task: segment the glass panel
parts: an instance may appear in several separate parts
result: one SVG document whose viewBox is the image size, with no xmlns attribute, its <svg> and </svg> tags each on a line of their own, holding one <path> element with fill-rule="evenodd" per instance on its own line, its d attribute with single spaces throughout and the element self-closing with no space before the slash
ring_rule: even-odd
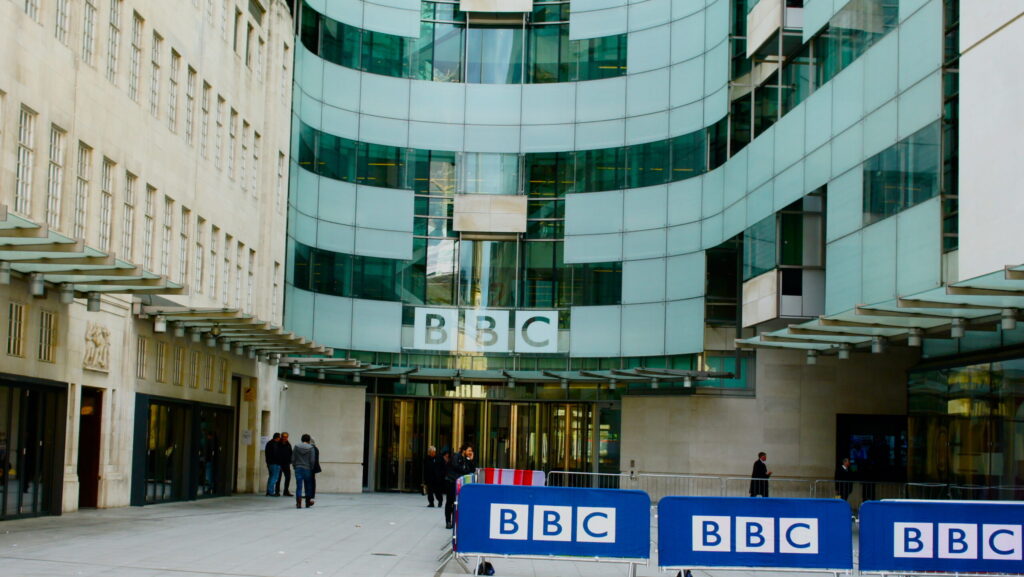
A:
<svg viewBox="0 0 1024 577">
<path fill-rule="evenodd" d="M 406 69 L 406 46 L 407 38 L 368 30 L 362 30 L 362 57 L 360 63 L 360 70 L 381 75 L 397 77 L 408 77 Z"/>
<path fill-rule="evenodd" d="M 426 288 L 426 299 L 428 304 L 437 305 L 455 305 L 456 254 L 458 241 L 452 240 L 439 240 L 431 239 L 427 241 Z"/>
<path fill-rule="evenodd" d="M 775 268 L 776 264 L 776 215 L 771 215 L 752 226 L 745 231 L 743 244 L 744 252 L 744 270 L 743 281 L 748 280 Z"/>
<path fill-rule="evenodd" d="M 487 194 L 514 195 L 519 193 L 519 156 L 514 154 L 465 153 L 463 157 L 464 179 L 460 192 L 468 194 Z"/>
<path fill-rule="evenodd" d="M 310 170 L 329 178 L 350 182 L 356 182 L 357 142 L 323 132 L 319 132 L 319 139 L 318 158 L 310 159 L 308 164 L 305 163 L 302 154 L 305 150 L 306 142 L 305 133 L 308 127 L 303 124 L 302 133 L 303 137 L 300 148 L 300 164 L 306 164 Z"/>
<path fill-rule="evenodd" d="M 571 68 L 570 43 L 568 39 L 567 26 L 541 26 L 530 30 L 529 59 L 528 64 L 529 82 L 538 83 L 564 82 L 569 80 Z M 545 15 L 551 13 L 545 10 L 553 7 L 535 8 L 535 16 L 538 11 L 545 11 Z"/>
<path fill-rule="evenodd" d="M 669 169 L 669 148 L 670 140 L 664 140 L 627 147 L 627 163 L 626 186 L 630 188 L 635 188 L 660 184 L 667 182 L 671 173 Z"/>
<path fill-rule="evenodd" d="M 467 82 L 486 84 L 515 84 L 522 82 L 523 48 L 523 30 L 503 28 L 470 28 L 468 35 L 468 43 Z"/>
<path fill-rule="evenodd" d="M 941 161 L 940 144 L 940 122 L 936 121 L 864 162 L 864 223 L 869 224 L 898 213 L 939 194 Z"/>
<path fill-rule="evenodd" d="M 358 170 L 358 183 L 377 187 L 390 188 L 402 188 L 404 184 L 405 149 L 396 147 L 364 143 L 359 143 Z"/>
<path fill-rule="evenodd" d="M 521 295 L 519 306 L 542 308 L 555 306 L 559 278 L 558 269 L 559 260 L 556 260 L 556 249 L 561 248 L 562 243 L 542 242 L 529 242 L 523 244 L 523 273 Z"/>
<path fill-rule="evenodd" d="M 323 17 L 323 30 L 321 38 L 322 43 L 320 56 L 330 62 L 346 67 L 355 69 L 359 69 L 360 49 L 362 38 L 360 29 Z M 312 9 L 305 9 L 305 13 L 312 13 Z"/>
<path fill-rule="evenodd" d="M 625 170 L 625 150 L 621 148 L 602 149 L 581 151 L 576 152 L 576 171 L 577 191 L 592 192 L 619 189 L 624 187 L 623 177 Z"/>
<path fill-rule="evenodd" d="M 410 182 L 408 187 L 420 194 L 447 196 L 454 195 L 456 187 L 456 153 L 454 152 L 413 149 L 409 153 L 409 174 Z"/>
<path fill-rule="evenodd" d="M 572 269 L 572 283 L 573 289 L 572 304 L 576 306 L 590 306 L 613 305 L 621 304 L 622 278 L 622 267 L 621 262 L 611 262 L 569 265 Z"/>
<path fill-rule="evenodd" d="M 186 410 L 178 406 L 151 403 L 149 407 L 149 417 L 147 433 L 146 492 L 145 499 L 147 503 L 181 500 L 186 498 L 187 492 L 184 475 L 186 440 Z"/>
<path fill-rule="evenodd" d="M 599 38 L 574 41 L 573 48 L 578 62 L 576 80 L 583 81 L 614 77 L 626 74 L 626 35 L 618 35 Z"/>
<path fill-rule="evenodd" d="M 532 153 L 525 155 L 525 182 L 526 193 L 532 196 L 548 197 L 563 196 L 568 192 L 574 192 L 574 166 L 572 153 Z"/>
<path fill-rule="evenodd" d="M 463 240 L 459 249 L 460 263 L 459 271 L 460 293 L 460 305 L 485 308 L 492 307 L 514 307 L 514 291 L 516 275 L 516 259 L 517 243 L 508 241 L 471 241 Z"/>
</svg>

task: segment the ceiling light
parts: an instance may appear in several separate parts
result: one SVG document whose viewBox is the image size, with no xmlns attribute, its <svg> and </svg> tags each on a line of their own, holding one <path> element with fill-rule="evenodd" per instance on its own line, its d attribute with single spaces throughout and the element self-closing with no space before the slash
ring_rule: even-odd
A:
<svg viewBox="0 0 1024 577">
<path fill-rule="evenodd" d="M 96 312 L 100 311 L 101 305 L 101 296 L 99 292 L 90 292 L 87 296 L 87 311 L 92 312 Z"/>
<path fill-rule="evenodd" d="M 964 318 L 953 318 L 951 322 L 950 329 L 950 334 L 951 338 L 957 339 L 965 337 L 965 328 L 966 324 Z"/>
<path fill-rule="evenodd" d="M 919 328 L 911 328 L 908 334 L 907 341 L 908 346 L 913 347 L 918 347 L 922 346 L 923 330 Z"/>
<path fill-rule="evenodd" d="M 1001 327 L 1003 331 L 1011 331 L 1016 329 L 1017 321 L 1017 310 L 1012 308 L 1002 309 L 1001 318 Z"/>
<path fill-rule="evenodd" d="M 202 333 L 201 329 L 197 328 L 193 328 L 189 330 L 191 342 L 196 343 L 200 342 L 202 337 Z"/>
<path fill-rule="evenodd" d="M 221 343 L 221 347 L 224 352 L 230 352 L 232 347 L 232 345 L 231 341 L 226 338 L 222 338 L 220 339 Z"/>
<path fill-rule="evenodd" d="M 326 378 L 326 371 L 323 369 L 319 369 L 317 372 L 317 376 L 318 380 L 325 380 Z"/>
<path fill-rule="evenodd" d="M 179 322 L 175 322 L 177 323 L 173 323 L 173 336 L 181 338 L 185 336 L 185 326 Z"/>
<path fill-rule="evenodd" d="M 217 338 L 208 332 L 205 341 L 206 345 L 211 348 L 215 348 L 217 344 Z"/>
<path fill-rule="evenodd" d="M 30 295 L 37 297 L 45 296 L 45 282 L 44 275 L 40 273 L 31 273 L 29 279 L 29 291 Z"/>
<path fill-rule="evenodd" d="M 688 375 L 684 377 L 684 387 L 687 388 L 691 388 L 693 384 L 693 380 L 692 376 Z"/>
<path fill-rule="evenodd" d="M 849 360 L 852 347 L 846 343 L 841 344 L 837 354 L 840 360 Z"/>
<path fill-rule="evenodd" d="M 360 383 L 361 381 L 361 376 L 360 372 L 355 372 L 353 376 L 353 383 Z"/>
<path fill-rule="evenodd" d="M 70 283 L 63 283 L 60 287 L 60 303 L 67 305 L 72 304 L 74 300 L 74 286 Z"/>
<path fill-rule="evenodd" d="M 878 336 L 872 337 L 871 348 L 871 352 L 874 354 L 880 354 L 884 352 L 886 342 L 884 337 Z"/>
<path fill-rule="evenodd" d="M 240 342 L 234 344 L 234 354 L 241 356 L 245 354 L 245 348 Z"/>
<path fill-rule="evenodd" d="M 659 388 L 660 380 L 656 378 L 655 378 L 651 380 L 651 388 L 655 390 Z"/>
<path fill-rule="evenodd" d="M 617 386 L 617 380 L 615 379 L 610 379 L 608 382 L 609 390 L 616 390 Z"/>
<path fill-rule="evenodd" d="M 301 376 L 302 374 L 302 367 L 297 363 L 292 363 L 291 367 L 291 371 L 293 376 Z"/>
<path fill-rule="evenodd" d="M 156 315 L 154 318 L 153 333 L 166 333 L 167 327 L 167 321 L 165 315 Z"/>
</svg>

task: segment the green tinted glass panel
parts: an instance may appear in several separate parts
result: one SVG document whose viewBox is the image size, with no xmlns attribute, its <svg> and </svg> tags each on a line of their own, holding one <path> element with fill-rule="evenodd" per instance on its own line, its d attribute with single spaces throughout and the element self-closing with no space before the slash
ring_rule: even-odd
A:
<svg viewBox="0 0 1024 577">
<path fill-rule="evenodd" d="M 777 244 L 776 237 L 777 226 L 776 221 L 776 215 L 771 215 L 750 227 L 744 232 L 743 243 L 743 281 L 748 280 L 775 268 L 777 264 L 776 259 Z"/>
<path fill-rule="evenodd" d="M 940 139 L 940 121 L 936 121 L 864 162 L 864 193 L 863 197 L 864 223 L 869 224 L 888 217 L 936 196 L 940 191 L 941 152 Z"/>
</svg>

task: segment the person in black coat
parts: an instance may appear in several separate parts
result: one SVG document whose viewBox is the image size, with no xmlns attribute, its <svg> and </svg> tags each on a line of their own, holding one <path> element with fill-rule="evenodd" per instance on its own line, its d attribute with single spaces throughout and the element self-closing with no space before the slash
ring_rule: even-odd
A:
<svg viewBox="0 0 1024 577">
<path fill-rule="evenodd" d="M 446 474 L 447 486 L 447 501 L 445 504 L 445 512 L 446 528 L 451 529 L 453 525 L 452 521 L 456 496 L 457 484 L 457 480 L 462 476 L 476 472 L 476 466 L 474 460 L 474 447 L 470 444 L 463 444 L 460 448 L 458 453 L 453 455 L 447 464 Z"/>
<path fill-rule="evenodd" d="M 284 487 L 283 496 L 293 496 L 290 492 L 291 472 L 290 468 L 292 463 L 293 449 L 289 441 L 289 434 L 286 432 L 282 432 L 279 446 L 277 452 L 278 461 L 281 466 L 281 474 L 284 478 Z M 281 494 L 280 490 L 280 477 L 276 487 L 278 494 Z"/>
<path fill-rule="evenodd" d="M 275 492 L 279 479 L 281 468 L 279 461 L 278 450 L 280 446 L 280 433 L 274 432 L 272 438 L 265 444 L 264 454 L 269 473 L 266 496 L 278 496 Z"/>
<path fill-rule="evenodd" d="M 435 507 L 434 502 L 436 497 L 438 507 L 443 506 L 445 488 L 446 464 L 443 458 L 437 454 L 437 449 L 433 446 L 429 446 L 423 464 L 423 482 L 428 499 L 428 507 Z"/>
<path fill-rule="evenodd" d="M 765 452 L 760 452 L 757 459 L 754 463 L 752 472 L 749 492 L 751 497 L 760 496 L 765 497 L 769 496 L 769 485 L 768 480 L 773 473 L 767 469 Z"/>
<path fill-rule="evenodd" d="M 849 496 L 852 492 L 853 484 L 853 473 L 850 467 L 850 462 L 848 458 L 844 458 L 836 470 L 835 477 L 837 495 L 844 500 L 848 500 Z"/>
</svg>

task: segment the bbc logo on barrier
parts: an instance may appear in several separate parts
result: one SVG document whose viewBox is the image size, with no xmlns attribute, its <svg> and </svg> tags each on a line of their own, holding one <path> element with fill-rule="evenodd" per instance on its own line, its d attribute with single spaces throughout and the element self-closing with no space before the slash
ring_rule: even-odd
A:
<svg viewBox="0 0 1024 577">
<path fill-rule="evenodd" d="M 818 554 L 818 519 L 812 518 L 732 517 L 728 516 L 696 516 L 692 516 L 692 550 L 697 551 L 751 553 L 767 553 Z M 731 542 L 733 533 L 736 537 L 736 543 Z"/>
<path fill-rule="evenodd" d="M 600 507 L 584 507 L 491 503 L 489 535 L 490 539 L 508 540 L 561 541 L 568 542 L 573 541 L 583 543 L 614 543 L 616 539 L 616 508 Z"/>
<path fill-rule="evenodd" d="M 899 558 L 977 559 L 992 560 L 1022 560 L 1022 525 L 997 524 L 894 522 L 893 527 L 894 541 L 893 556 Z"/>
</svg>

